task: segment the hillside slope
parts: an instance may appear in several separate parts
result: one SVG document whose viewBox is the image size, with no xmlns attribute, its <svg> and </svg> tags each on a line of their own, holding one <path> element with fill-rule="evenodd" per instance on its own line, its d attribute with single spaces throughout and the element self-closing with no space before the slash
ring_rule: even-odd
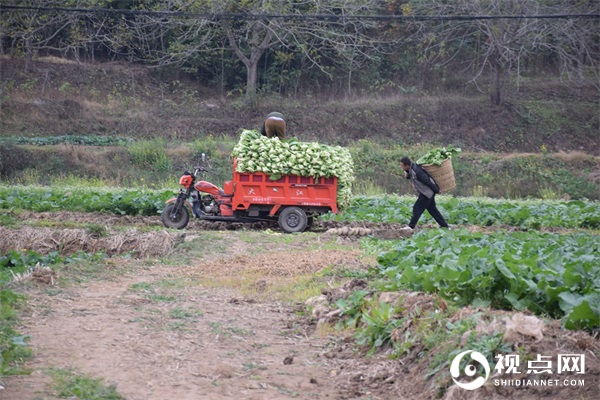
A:
<svg viewBox="0 0 600 400">
<path fill-rule="evenodd" d="M 36 62 L 32 70 L 26 72 L 23 60 L 1 60 L 2 102 L 0 109 L 0 135 L 5 136 L 111 135 L 189 140 L 210 135 L 236 135 L 240 128 L 257 128 L 266 114 L 276 109 L 288 116 L 290 133 L 302 139 L 344 144 L 360 139 L 407 144 L 430 142 L 459 145 L 469 150 L 539 152 L 541 148 L 551 151 L 583 150 L 593 154 L 600 154 L 598 92 L 593 88 L 570 89 L 558 82 L 540 79 L 523 84 L 516 98 L 504 108 L 493 108 L 486 96 L 479 94 L 462 94 L 430 95 L 416 91 L 411 94 L 397 93 L 385 98 L 377 96 L 349 101 L 303 98 L 263 97 L 255 107 L 246 107 L 241 99 L 230 96 L 220 96 L 213 90 L 188 79 L 161 76 L 157 70 L 138 66 L 112 63 L 98 64 L 79 64 L 55 58 L 45 58 Z"/>
</svg>

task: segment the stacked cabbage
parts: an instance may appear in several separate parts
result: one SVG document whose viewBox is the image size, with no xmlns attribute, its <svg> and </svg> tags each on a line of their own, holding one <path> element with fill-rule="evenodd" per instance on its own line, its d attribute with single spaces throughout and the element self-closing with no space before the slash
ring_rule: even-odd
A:
<svg viewBox="0 0 600 400">
<path fill-rule="evenodd" d="M 255 130 L 244 130 L 237 145 L 233 148 L 233 156 L 237 157 L 237 172 L 263 172 L 271 176 L 272 180 L 277 180 L 283 175 L 294 175 L 312 177 L 324 177 L 328 178 L 334 176 L 338 178 L 337 204 L 340 209 L 349 205 L 352 197 L 351 189 L 352 183 L 355 179 L 354 175 L 352 158 L 348 149 L 338 146 L 332 146 L 311 142 L 302 142 L 292 139 L 283 141 L 276 137 L 268 138 Z"/>
</svg>

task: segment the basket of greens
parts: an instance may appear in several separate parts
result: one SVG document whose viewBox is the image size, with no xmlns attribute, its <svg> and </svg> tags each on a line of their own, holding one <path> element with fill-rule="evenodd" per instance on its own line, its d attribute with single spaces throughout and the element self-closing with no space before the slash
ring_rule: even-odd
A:
<svg viewBox="0 0 600 400">
<path fill-rule="evenodd" d="M 455 188 L 456 184 L 452 162 L 452 158 L 461 152 L 461 148 L 455 148 L 451 145 L 446 147 L 438 148 L 433 149 L 417 160 L 417 164 L 427 171 L 436 182 L 442 192 L 446 192 Z"/>
</svg>

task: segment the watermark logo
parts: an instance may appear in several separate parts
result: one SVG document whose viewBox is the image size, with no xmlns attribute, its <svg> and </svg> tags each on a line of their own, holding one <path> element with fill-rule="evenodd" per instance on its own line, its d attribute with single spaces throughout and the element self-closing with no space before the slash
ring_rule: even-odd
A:
<svg viewBox="0 0 600 400">
<path fill-rule="evenodd" d="M 460 387 L 467 390 L 474 390 L 483 386 L 489 377 L 490 371 L 490 367 L 488 362 L 484 355 L 478 352 L 471 350 L 467 350 L 457 355 L 453 360 L 451 364 L 450 370 L 454 383 Z M 467 383 L 456 380 L 461 376 L 460 366 L 462 359 L 469 353 L 471 360 L 478 362 L 485 370 L 485 377 L 479 376 L 472 381 Z M 477 372 L 477 366 L 476 366 L 469 362 L 465 368 L 464 372 L 467 377 L 473 377 Z"/>
<path fill-rule="evenodd" d="M 495 355 L 497 362 L 494 368 L 493 382 L 494 386 L 510 386 L 517 387 L 540 386 L 584 386 L 586 381 L 576 376 L 585 374 L 585 354 L 559 354 L 555 357 L 537 354 L 536 358 L 527 360 L 526 365 L 521 365 L 520 354 Z M 475 390 L 482 387 L 490 377 L 491 370 L 490 365 L 486 358 L 482 353 L 472 350 L 466 350 L 457 355 L 451 362 L 450 371 L 453 380 L 456 385 L 466 390 Z M 465 357 L 470 357 L 465 368 L 461 372 L 461 366 Z"/>
</svg>

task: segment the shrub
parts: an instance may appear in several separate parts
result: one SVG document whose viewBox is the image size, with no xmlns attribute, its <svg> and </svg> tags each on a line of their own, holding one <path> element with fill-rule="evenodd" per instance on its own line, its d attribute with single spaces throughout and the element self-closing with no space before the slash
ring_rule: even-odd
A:
<svg viewBox="0 0 600 400">
<path fill-rule="evenodd" d="M 139 167 L 151 169 L 158 172 L 166 172 L 172 170 L 172 161 L 167 155 L 165 149 L 167 145 L 165 139 L 153 139 L 151 140 L 139 141 L 132 144 L 127 148 L 133 164 Z"/>
</svg>

